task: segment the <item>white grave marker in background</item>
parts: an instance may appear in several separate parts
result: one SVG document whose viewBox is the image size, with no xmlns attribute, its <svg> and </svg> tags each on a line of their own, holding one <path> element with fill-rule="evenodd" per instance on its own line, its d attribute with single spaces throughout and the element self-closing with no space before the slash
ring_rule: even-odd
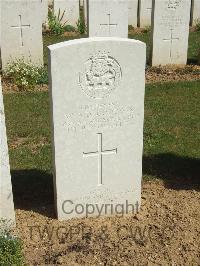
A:
<svg viewBox="0 0 200 266">
<path fill-rule="evenodd" d="M 75 27 L 77 27 L 77 23 L 79 19 L 79 0 L 54 0 L 54 12 L 57 16 L 59 13 L 59 9 L 60 11 L 60 18 L 61 18 L 63 14 L 62 23 L 65 23 L 66 21 L 66 25 L 71 25 Z"/>
<path fill-rule="evenodd" d="M 85 211 L 78 214 L 75 210 L 77 204 L 92 204 L 100 208 L 105 204 L 113 204 L 113 211 L 102 209 L 102 214 L 109 214 L 116 213 L 116 204 L 123 204 L 124 209 L 127 203 L 140 206 L 142 167 L 143 133 L 144 103 L 145 71 L 146 50 L 144 43 L 126 38 L 89 38 L 56 44 L 49 47 L 50 52 L 49 57 L 50 66 L 49 73 L 51 82 L 52 112 L 54 162 L 55 170 L 54 181 L 58 218 L 62 220 L 77 217 L 85 217 Z M 97 214 L 96 207 L 93 214 Z"/>
<path fill-rule="evenodd" d="M 200 0 L 192 0 L 191 15 L 191 24 L 193 25 L 197 25 L 195 24 L 200 23 Z"/>
<path fill-rule="evenodd" d="M 187 61 L 188 40 L 189 32 L 190 8 L 190 0 L 164 0 L 166 1 L 155 0 L 154 5 L 153 21 L 152 30 L 153 39 L 152 48 L 152 66 L 160 65 L 175 64 L 179 64 L 184 65 Z"/>
<path fill-rule="evenodd" d="M 139 0 L 139 25 L 141 28 L 145 28 L 146 27 L 151 26 L 151 22 L 152 6 L 152 0 Z M 161 0 L 162 3 L 163 0 Z"/>
<path fill-rule="evenodd" d="M 89 36 L 92 37 L 122 37 L 127 38 L 128 36 L 128 1 L 126 0 L 109 0 L 111 1 L 103 0 L 89 0 L 89 10 L 88 14 L 89 18 Z"/>
<path fill-rule="evenodd" d="M 46 24 L 48 20 L 48 0 L 38 0 L 41 2 L 42 8 L 42 23 Z"/>
<path fill-rule="evenodd" d="M 128 0 L 128 24 L 134 27 L 137 27 L 138 7 L 138 0 Z"/>
<path fill-rule="evenodd" d="M 30 0 L 30 1 L 23 0 L 17 1 L 3 0 L 1 4 L 3 11 L 1 15 L 1 50 L 2 64 L 3 68 L 6 68 L 7 63 L 11 61 L 15 61 L 16 59 L 23 58 L 27 61 L 31 61 L 33 63 L 37 65 L 43 65 L 43 55 L 42 32 L 42 26 L 41 19 L 35 19 L 39 17 L 42 17 L 41 4 L 39 1 Z"/>
<path fill-rule="evenodd" d="M 0 219 L 7 220 L 14 225 L 15 223 L 15 217 L 13 199 L 11 180 L 10 172 L 9 159 L 7 141 L 6 133 L 5 120 L 2 89 L 1 84 L 1 77 L 0 79 Z"/>
<path fill-rule="evenodd" d="M 84 15 L 85 23 L 87 29 L 88 19 L 88 1 L 87 0 L 83 0 Z"/>
</svg>

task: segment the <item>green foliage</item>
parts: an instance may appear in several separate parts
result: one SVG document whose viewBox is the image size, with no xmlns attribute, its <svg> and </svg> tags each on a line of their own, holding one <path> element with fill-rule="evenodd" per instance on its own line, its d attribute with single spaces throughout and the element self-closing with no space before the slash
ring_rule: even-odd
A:
<svg viewBox="0 0 200 266">
<path fill-rule="evenodd" d="M 77 24 L 77 29 L 80 34 L 84 34 L 86 30 L 85 22 L 83 18 L 80 18 L 76 24 Z"/>
<path fill-rule="evenodd" d="M 76 31 L 75 27 L 74 27 L 71 25 L 66 25 L 65 27 L 64 25 L 64 30 L 67 32 L 75 32 Z"/>
<path fill-rule="evenodd" d="M 12 62 L 8 64 L 7 68 L 4 72 L 4 77 L 12 79 L 17 86 L 22 89 L 30 89 L 34 87 L 35 85 L 40 84 L 47 84 L 48 82 L 48 77 L 47 70 L 43 67 L 39 67 L 34 65 L 29 61 L 30 62 L 26 62 L 23 58 Z"/>
<path fill-rule="evenodd" d="M 195 22 L 195 29 L 196 31 L 200 31 L 200 19 L 197 19 Z"/>
<path fill-rule="evenodd" d="M 43 67 L 39 67 L 41 68 L 38 68 L 38 72 L 39 76 L 38 74 L 38 79 L 36 84 L 48 84 L 48 72 L 47 68 Z"/>
<path fill-rule="evenodd" d="M 48 22 L 50 31 L 54 34 L 58 35 L 62 35 L 65 31 L 66 22 L 62 23 L 62 20 L 65 13 L 65 10 L 61 15 L 60 8 L 57 16 L 52 12 L 54 11 L 49 10 L 48 15 Z"/>
<path fill-rule="evenodd" d="M 151 32 L 151 26 L 146 26 L 143 31 L 144 33 L 148 33 Z"/>
<path fill-rule="evenodd" d="M 4 226 L 6 222 L 2 220 L 0 222 L 1 227 L 0 234 L 0 265 L 2 266 L 15 265 L 19 266 L 24 265 L 24 258 L 22 252 L 22 241 L 19 239 L 11 235 L 9 229 Z"/>
<path fill-rule="evenodd" d="M 134 27 L 132 25 L 128 25 L 128 29 L 129 31 L 134 30 Z"/>
</svg>

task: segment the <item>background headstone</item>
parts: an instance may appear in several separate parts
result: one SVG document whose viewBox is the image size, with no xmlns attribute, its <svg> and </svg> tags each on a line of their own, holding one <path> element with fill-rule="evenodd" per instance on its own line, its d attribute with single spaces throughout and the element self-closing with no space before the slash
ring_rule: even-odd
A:
<svg viewBox="0 0 200 266">
<path fill-rule="evenodd" d="M 192 0 L 191 13 L 191 25 L 193 25 L 193 26 L 197 24 L 198 23 L 200 23 L 200 0 Z"/>
<path fill-rule="evenodd" d="M 89 36 L 92 37 L 122 37 L 127 38 L 128 36 L 128 0 L 109 0 L 111 1 L 103 0 L 89 0 L 89 10 L 88 14 L 89 18 Z"/>
<path fill-rule="evenodd" d="M 152 0 L 139 0 L 139 25 L 141 28 L 145 28 L 146 27 L 151 26 L 151 22 L 152 6 Z M 159 0 L 162 2 L 163 2 L 163 0 Z"/>
<path fill-rule="evenodd" d="M 128 24 L 134 27 L 137 27 L 138 10 L 138 0 L 128 0 Z"/>
<path fill-rule="evenodd" d="M 41 2 L 42 8 L 42 23 L 46 24 L 48 21 L 48 0 L 38 0 Z"/>
<path fill-rule="evenodd" d="M 1 12 L 2 14 L 1 7 L 1 2 L 3 1 L 0 1 L 0 70 L 2 68 L 1 61 L 1 27 L 2 29 L 1 22 Z"/>
<path fill-rule="evenodd" d="M 42 32 L 42 26 L 41 19 L 35 19 L 39 17 L 42 17 L 41 4 L 39 1 L 29 0 L 12 1 L 8 0 L 2 0 L 2 9 L 4 12 L 0 15 L 2 16 L 1 25 L 1 47 L 2 67 L 5 68 L 8 62 L 13 61 L 17 59 L 22 58 L 33 63 L 37 65 L 43 65 L 43 55 Z"/>
<path fill-rule="evenodd" d="M 54 179 L 55 184 L 58 218 L 62 220 L 74 217 L 80 217 L 85 215 L 79 215 L 74 212 L 68 215 L 63 212 L 63 203 L 68 200 L 72 201 L 74 207 L 78 204 L 98 204 L 98 208 L 103 204 L 123 204 L 127 201 L 131 204 L 140 204 L 142 167 L 143 133 L 144 99 L 146 47 L 144 43 L 126 38 L 91 38 L 71 41 L 49 46 L 49 59 L 50 65 L 49 74 L 51 83 L 53 138 L 55 174 Z"/>
<path fill-rule="evenodd" d="M 59 9 L 60 11 L 60 18 L 64 11 L 63 19 L 62 17 L 62 23 L 66 23 L 66 25 L 70 25 L 76 27 L 77 27 L 77 23 L 79 19 L 79 0 L 54 0 L 54 12 L 57 16 L 59 13 Z"/>
<path fill-rule="evenodd" d="M 191 0 L 168 0 L 166 1 L 154 0 L 153 24 L 152 27 L 152 64 L 154 66 L 158 65 L 177 64 L 184 65 L 187 61 L 188 40 L 189 32 L 190 8 Z"/>
<path fill-rule="evenodd" d="M 15 225 L 15 217 L 13 199 L 11 180 L 10 172 L 9 159 L 7 141 L 6 133 L 5 120 L 2 89 L 1 82 L 1 76 L 0 78 L 0 219 L 7 220 L 12 223 Z"/>
<path fill-rule="evenodd" d="M 88 1 L 87 0 L 83 0 L 84 15 L 85 23 L 87 29 L 88 19 Z"/>
</svg>

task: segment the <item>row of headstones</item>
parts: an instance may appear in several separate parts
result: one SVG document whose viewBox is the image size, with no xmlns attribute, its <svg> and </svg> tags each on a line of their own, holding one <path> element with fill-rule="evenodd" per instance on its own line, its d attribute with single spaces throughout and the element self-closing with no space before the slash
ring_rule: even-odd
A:
<svg viewBox="0 0 200 266">
<path fill-rule="evenodd" d="M 151 18 L 154 0 L 128 0 L 128 25 L 130 25 L 134 27 L 139 27 L 143 28 L 146 27 L 151 26 Z M 198 0 L 191 0 L 190 20 L 190 24 L 191 26 L 196 24 L 196 23 L 200 22 L 200 1 Z M 87 15 L 89 13 L 87 12 L 88 8 L 87 3 L 88 2 L 92 0 L 81 0 L 80 3 L 83 7 L 84 9 L 85 19 L 86 23 L 88 19 Z M 171 1 L 172 3 L 175 1 Z M 180 1 L 176 1 L 177 3 Z"/>
<path fill-rule="evenodd" d="M 43 64 L 42 26 L 44 19 L 44 4 L 41 9 L 41 2 L 24 0 L 20 1 L 13 1 L 3 0 L 1 3 L 3 12 L 1 12 L 1 39 L 0 37 L 1 52 L 2 68 L 6 67 L 8 62 L 21 57 L 29 59 L 35 64 Z M 168 0 L 166 1 L 154 0 L 153 15 L 151 55 L 151 63 L 153 66 L 171 64 L 186 64 L 187 60 L 188 41 L 189 31 L 190 9 L 191 0 Z M 99 1 L 89 1 L 89 37 L 128 37 L 128 12 L 127 1 L 116 0 L 112 1 L 103 0 Z M 60 2 L 65 4 L 66 0 Z M 34 19 L 37 17 L 43 19 Z M 53 1 L 55 6 L 56 0 Z M 78 0 L 76 4 L 78 5 Z"/>
<path fill-rule="evenodd" d="M 95 0 L 54 0 L 49 2 L 49 4 L 53 5 L 55 13 L 57 15 L 60 9 L 60 14 L 63 14 L 62 18 L 62 22 L 66 22 L 68 24 L 76 27 L 78 21 L 80 17 L 80 12 L 79 6 L 83 7 L 85 22 L 87 25 L 88 17 L 88 7 L 89 3 Z M 151 18 L 153 6 L 153 0 L 128 0 L 128 25 L 135 27 L 142 27 L 140 28 L 151 26 Z M 190 25 L 194 25 L 200 21 L 200 0 L 191 0 L 190 19 Z M 43 7 L 43 13 L 46 22 L 47 12 L 47 0 L 41 0 Z M 102 3 L 104 2 L 100 0 L 95 1 Z"/>
</svg>

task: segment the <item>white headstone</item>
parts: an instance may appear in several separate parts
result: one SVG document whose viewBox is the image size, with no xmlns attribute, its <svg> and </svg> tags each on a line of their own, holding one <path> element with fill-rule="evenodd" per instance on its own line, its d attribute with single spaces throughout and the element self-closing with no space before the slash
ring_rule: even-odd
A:
<svg viewBox="0 0 200 266">
<path fill-rule="evenodd" d="M 152 0 L 139 0 L 139 25 L 141 28 L 145 28 L 146 27 L 151 26 L 151 22 L 152 6 Z M 165 2 L 162 0 L 160 0 L 160 2 Z"/>
<path fill-rule="evenodd" d="M 0 219 L 6 220 L 12 223 L 15 224 L 15 217 L 13 199 L 11 180 L 9 161 L 8 149 L 7 142 L 6 131 L 5 122 L 5 118 L 3 101 L 3 97 L 1 83 L 1 77 L 0 79 Z"/>
<path fill-rule="evenodd" d="M 89 18 L 89 36 L 92 37 L 122 37 L 127 38 L 128 36 L 128 0 L 89 0 L 89 10 L 88 14 Z"/>
<path fill-rule="evenodd" d="M 128 0 L 128 24 L 134 27 L 137 27 L 138 7 L 138 0 Z"/>
<path fill-rule="evenodd" d="M 105 214 L 116 212 L 115 205 L 128 203 L 140 206 L 142 167 L 143 133 L 145 70 L 145 44 L 139 41 L 120 38 L 110 38 L 94 38 L 75 40 L 49 46 L 49 53 L 52 106 L 52 117 L 54 148 L 55 183 L 57 211 L 59 220 L 75 217 L 85 217 L 85 212 L 79 215 L 75 210 L 78 205 L 97 204 L 100 209 L 103 204 L 110 204 L 114 206 L 113 212 L 109 210 L 101 210 Z M 75 209 L 72 213 L 66 214 L 71 208 Z M 97 214 L 96 207 L 93 215 Z"/>
<path fill-rule="evenodd" d="M 42 21 L 45 25 L 47 23 L 48 19 L 48 0 L 38 0 L 41 2 L 42 14 Z"/>
<path fill-rule="evenodd" d="M 83 0 L 84 15 L 85 23 L 86 27 L 87 27 L 88 21 L 88 1 L 87 0 Z"/>
<path fill-rule="evenodd" d="M 33 63 L 37 65 L 43 65 L 43 55 L 42 32 L 42 26 L 41 19 L 35 19 L 42 16 L 41 8 L 41 4 L 39 1 L 29 0 L 12 1 L 8 0 L 2 0 L 2 9 L 3 11 L 1 15 L 2 16 L 1 25 L 1 50 L 2 64 L 3 68 L 6 68 L 8 62 L 13 61 L 17 59 L 22 58 Z"/>
<path fill-rule="evenodd" d="M 76 27 L 79 19 L 79 0 L 54 0 L 54 12 L 57 16 L 58 15 L 60 11 L 60 19 L 62 16 L 62 23 L 66 23 L 64 24 L 69 25 Z"/>
<path fill-rule="evenodd" d="M 189 32 L 190 8 L 190 0 L 169 0 L 165 1 L 155 0 L 154 5 L 153 20 L 152 31 L 153 39 L 152 46 L 152 65 L 154 66 L 158 65 L 177 64 L 184 65 L 187 61 L 188 40 Z"/>
<path fill-rule="evenodd" d="M 54 7 L 53 6 L 53 4 L 54 0 L 48 0 L 48 6 Z"/>
<path fill-rule="evenodd" d="M 200 23 L 200 0 L 192 0 L 191 16 L 191 19 L 192 25 L 197 25 L 195 24 Z"/>
<path fill-rule="evenodd" d="M 0 2 L 0 70 L 1 68 L 1 27 L 2 29 L 1 22 L 1 12 L 2 14 L 1 5 L 1 0 Z"/>
</svg>

